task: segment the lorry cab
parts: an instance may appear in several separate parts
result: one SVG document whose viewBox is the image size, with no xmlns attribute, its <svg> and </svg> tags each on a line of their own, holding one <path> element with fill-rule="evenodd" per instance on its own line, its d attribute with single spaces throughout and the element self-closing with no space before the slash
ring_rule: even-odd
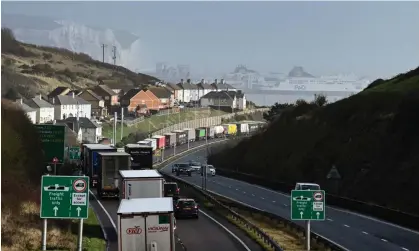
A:
<svg viewBox="0 0 419 251">
<path fill-rule="evenodd" d="M 295 187 L 295 190 L 320 190 L 320 186 L 318 184 L 312 183 L 297 183 Z"/>
</svg>

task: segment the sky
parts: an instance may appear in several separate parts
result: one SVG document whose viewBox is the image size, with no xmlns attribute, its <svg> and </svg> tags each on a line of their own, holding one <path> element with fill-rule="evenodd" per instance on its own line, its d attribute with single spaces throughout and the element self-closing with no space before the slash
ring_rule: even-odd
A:
<svg viewBox="0 0 419 251">
<path fill-rule="evenodd" d="M 250 68 L 263 72 L 288 72 L 294 65 L 303 66 L 306 71 L 317 75 L 343 73 L 353 73 L 359 76 L 382 77 L 389 77 L 419 66 L 419 2 L 233 2 L 8 2 L 2 1 L 2 13 L 34 15 L 73 20 L 84 24 L 130 31 L 140 36 L 145 60 L 143 67 L 153 68 L 157 62 L 164 61 L 173 64 L 188 64 L 193 71 L 215 73 L 232 71 L 237 64 L 244 64 Z"/>
</svg>

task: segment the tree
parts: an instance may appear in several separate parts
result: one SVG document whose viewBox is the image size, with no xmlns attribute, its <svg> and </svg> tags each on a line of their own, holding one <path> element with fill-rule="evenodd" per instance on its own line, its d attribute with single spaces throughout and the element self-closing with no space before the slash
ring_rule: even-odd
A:
<svg viewBox="0 0 419 251">
<path fill-rule="evenodd" d="M 281 104 L 277 102 L 271 107 L 271 108 L 269 111 L 263 114 L 263 118 L 266 120 L 271 122 L 272 121 L 279 116 L 284 109 L 291 107 L 294 105 L 286 103 L 285 104 Z"/>
<path fill-rule="evenodd" d="M 320 95 L 315 94 L 315 97 L 312 103 L 317 106 L 320 107 L 322 107 L 328 103 L 327 99 L 325 95 L 319 94 Z"/>
<path fill-rule="evenodd" d="M 4 98 L 5 98 L 9 100 L 14 101 L 21 98 L 21 95 L 14 89 L 13 88 L 9 88 L 7 92 L 5 93 Z"/>
</svg>

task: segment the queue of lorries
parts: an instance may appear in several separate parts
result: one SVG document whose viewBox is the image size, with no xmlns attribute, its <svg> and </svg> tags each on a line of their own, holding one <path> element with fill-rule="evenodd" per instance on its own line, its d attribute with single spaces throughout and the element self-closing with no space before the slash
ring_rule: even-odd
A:
<svg viewBox="0 0 419 251">
<path fill-rule="evenodd" d="M 161 174 L 153 169 L 153 155 L 156 149 L 162 149 L 184 144 L 190 141 L 203 140 L 218 137 L 226 137 L 239 134 L 248 134 L 257 131 L 264 123 L 250 121 L 245 122 L 225 124 L 220 126 L 192 129 L 176 130 L 163 136 L 156 135 L 151 138 L 145 139 L 134 144 L 127 144 L 123 149 L 103 144 L 83 144 L 81 154 L 82 172 L 90 177 L 91 187 L 96 187 L 99 198 L 108 197 L 119 198 L 118 221 L 119 251 L 138 250 L 145 251 L 156 250 L 175 250 L 175 244 L 174 231 L 176 227 L 175 216 L 192 216 L 198 219 L 198 204 L 192 199 L 179 197 L 180 191 L 176 183 L 166 183 Z M 172 167 L 176 175 L 185 174 L 192 175 L 190 173 L 204 170 L 214 177 L 216 168 L 195 162 L 189 162 L 186 169 L 182 167 L 186 164 L 176 164 Z"/>
</svg>

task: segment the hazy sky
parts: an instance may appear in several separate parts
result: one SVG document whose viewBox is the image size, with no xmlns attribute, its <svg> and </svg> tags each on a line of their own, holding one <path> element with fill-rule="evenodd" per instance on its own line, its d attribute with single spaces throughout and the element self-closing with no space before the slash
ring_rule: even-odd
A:
<svg viewBox="0 0 419 251">
<path fill-rule="evenodd" d="M 237 64 L 245 64 L 249 67 L 263 72 L 272 71 L 287 72 L 295 65 L 301 65 L 309 72 L 315 74 L 352 73 L 374 77 L 389 76 L 406 71 L 419 65 L 419 2 L 223 2 L 6 2 L 2 1 L 2 12 L 52 17 L 71 20 L 87 24 L 130 31 L 141 36 L 146 67 L 153 68 L 156 62 L 165 61 L 171 64 L 190 64 L 193 71 L 226 72 L 233 70 Z"/>
</svg>

